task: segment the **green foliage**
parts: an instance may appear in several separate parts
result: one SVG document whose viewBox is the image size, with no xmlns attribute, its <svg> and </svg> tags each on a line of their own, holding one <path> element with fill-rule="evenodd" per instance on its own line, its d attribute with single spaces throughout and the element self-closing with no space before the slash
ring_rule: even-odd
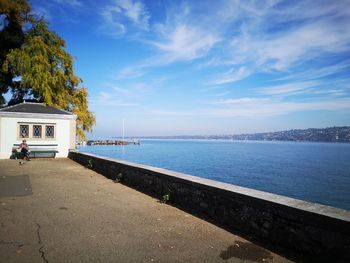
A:
<svg viewBox="0 0 350 263">
<path fill-rule="evenodd" d="M 93 169 L 93 160 L 91 159 L 89 159 L 86 166 L 88 169 Z"/>
<path fill-rule="evenodd" d="M 4 104 L 4 99 L 3 94 L 10 90 L 12 93 L 12 101 L 18 102 L 26 98 L 34 98 L 51 106 L 66 110 L 77 115 L 77 134 L 80 139 L 85 139 L 84 131 L 90 131 L 95 122 L 95 117 L 88 109 L 87 99 L 88 95 L 86 88 L 81 86 L 82 80 L 74 74 L 73 65 L 73 57 L 66 51 L 65 41 L 48 28 L 48 23 L 43 19 L 39 19 L 29 15 L 30 7 L 26 0 L 0 0 L 0 14 L 3 15 L 3 22 L 4 26 L 0 33 L 0 104 Z"/>
<path fill-rule="evenodd" d="M 162 198 L 161 202 L 167 204 L 170 200 L 170 193 L 167 193 L 163 195 Z"/>
<path fill-rule="evenodd" d="M 31 18 L 29 14 L 31 10 L 31 8 L 27 0 L 1 0 L 0 3 L 0 10 L 1 14 L 4 14 L 9 22 L 13 21 L 17 22 L 22 25 L 24 23 Z"/>
<path fill-rule="evenodd" d="M 25 21 L 29 19 L 30 6 L 28 4 L 26 0 L 0 0 L 0 25 L 3 27 L 0 31 L 0 106 L 5 103 L 5 99 L 2 95 L 8 92 L 10 86 L 18 86 L 17 82 L 13 81 L 13 77 L 10 73 L 2 71 L 1 67 L 7 55 L 11 50 L 16 48 L 20 48 L 24 41 L 24 33 L 22 27 Z"/>
</svg>

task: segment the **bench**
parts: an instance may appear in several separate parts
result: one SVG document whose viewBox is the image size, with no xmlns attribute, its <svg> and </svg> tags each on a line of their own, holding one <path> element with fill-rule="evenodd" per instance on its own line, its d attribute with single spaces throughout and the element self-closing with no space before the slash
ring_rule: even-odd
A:
<svg viewBox="0 0 350 263">
<path fill-rule="evenodd" d="M 50 157 L 55 158 L 55 157 L 58 152 L 57 148 L 58 144 L 28 144 L 30 152 L 29 156 L 30 158 L 45 157 Z M 14 153 L 14 158 L 21 158 L 22 156 L 21 152 L 18 152 Z M 14 144 L 13 150 L 16 149 L 18 149 L 20 144 Z"/>
</svg>

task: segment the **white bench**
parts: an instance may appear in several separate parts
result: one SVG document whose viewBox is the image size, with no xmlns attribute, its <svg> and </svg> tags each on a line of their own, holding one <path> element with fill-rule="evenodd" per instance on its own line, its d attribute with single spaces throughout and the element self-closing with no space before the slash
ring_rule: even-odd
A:
<svg viewBox="0 0 350 263">
<path fill-rule="evenodd" d="M 58 144 L 28 144 L 30 152 L 29 157 L 33 158 L 40 157 L 50 157 L 55 158 L 55 157 L 58 152 L 57 148 Z M 13 144 L 14 148 L 19 148 L 19 145 L 21 144 Z"/>
</svg>

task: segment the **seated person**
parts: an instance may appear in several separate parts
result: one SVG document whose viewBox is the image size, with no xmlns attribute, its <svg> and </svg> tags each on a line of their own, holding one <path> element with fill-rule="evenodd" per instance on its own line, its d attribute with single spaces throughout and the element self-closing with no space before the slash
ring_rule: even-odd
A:
<svg viewBox="0 0 350 263">
<path fill-rule="evenodd" d="M 22 154 L 23 158 L 24 161 L 26 159 L 29 160 L 29 152 L 30 154 L 28 143 L 27 145 L 26 140 L 23 140 L 21 144 L 20 143 L 19 148 Z"/>
</svg>

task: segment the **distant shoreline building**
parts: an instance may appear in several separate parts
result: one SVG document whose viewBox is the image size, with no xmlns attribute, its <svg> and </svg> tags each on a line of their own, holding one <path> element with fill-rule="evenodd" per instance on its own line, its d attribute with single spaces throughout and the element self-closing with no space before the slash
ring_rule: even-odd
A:
<svg viewBox="0 0 350 263">
<path fill-rule="evenodd" d="M 25 138 L 31 150 L 32 149 L 44 150 L 49 149 L 57 151 L 56 157 L 67 157 L 69 150 L 75 148 L 76 134 L 76 122 L 77 116 L 67 111 L 48 106 L 42 103 L 23 102 L 12 106 L 5 107 L 0 109 L 0 159 L 7 159 L 11 157 L 13 147 L 17 147 Z"/>
</svg>

